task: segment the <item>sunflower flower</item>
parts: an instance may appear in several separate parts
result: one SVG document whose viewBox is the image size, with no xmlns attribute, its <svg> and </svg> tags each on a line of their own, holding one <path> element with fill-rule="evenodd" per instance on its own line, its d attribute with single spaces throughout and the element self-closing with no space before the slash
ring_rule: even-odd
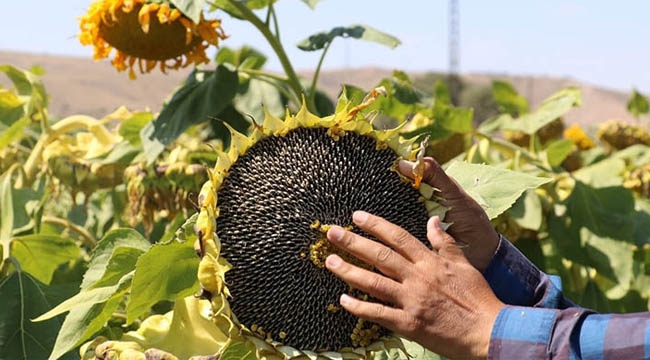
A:
<svg viewBox="0 0 650 360">
<path fill-rule="evenodd" d="M 260 359 L 368 359 L 377 351 L 403 348 L 400 339 L 383 327 L 356 317 L 337 306 L 342 292 L 367 300 L 369 296 L 339 280 L 322 265 L 328 254 L 336 253 L 351 260 L 352 256 L 330 244 L 325 235 L 331 225 L 339 225 L 361 234 L 351 221 L 354 210 L 369 211 L 403 227 L 426 244 L 426 224 L 428 217 L 435 215 L 443 217 L 445 209 L 436 200 L 435 189 L 424 183 L 419 184 L 397 173 L 396 166 L 401 157 L 420 161 L 425 145 L 400 137 L 400 128 L 376 131 L 361 111 L 383 92 L 375 91 L 357 107 L 342 97 L 334 115 L 322 118 L 309 113 L 304 106 L 296 115 L 287 115 L 285 121 L 266 113 L 263 124 L 256 126 L 248 137 L 231 129 L 231 145 L 227 152 L 219 150 L 215 167 L 208 170 L 209 180 L 203 185 L 198 198 L 199 212 L 194 226 L 198 236 L 197 251 L 201 257 L 197 276 L 202 289 L 200 296 L 209 301 L 211 322 L 231 343 L 244 343 Z M 122 340 L 137 341 L 144 349 L 154 343 L 145 337 Z M 165 344 L 158 342 L 156 348 L 171 352 Z M 223 352 L 228 347 L 215 349 L 211 355 Z M 360 265 L 375 271 L 371 266 L 355 259 Z M 422 175 L 415 171 L 415 179 Z"/>
<path fill-rule="evenodd" d="M 564 130 L 563 134 L 566 139 L 570 140 L 581 150 L 587 150 L 595 147 L 595 143 L 582 129 L 579 125 L 575 124 Z"/>
<path fill-rule="evenodd" d="M 205 20 L 202 15 L 199 22 L 195 23 L 166 1 L 128 0 L 99 0 L 92 3 L 86 14 L 80 18 L 80 33 L 78 37 L 82 45 L 92 45 L 94 49 L 94 60 L 106 59 L 115 48 L 112 64 L 118 71 L 128 70 L 130 79 L 136 79 L 136 66 L 140 73 L 148 73 L 158 66 L 163 73 L 168 69 L 175 69 L 209 62 L 205 50 L 211 45 L 218 46 L 219 41 L 226 38 L 219 20 Z"/>
</svg>

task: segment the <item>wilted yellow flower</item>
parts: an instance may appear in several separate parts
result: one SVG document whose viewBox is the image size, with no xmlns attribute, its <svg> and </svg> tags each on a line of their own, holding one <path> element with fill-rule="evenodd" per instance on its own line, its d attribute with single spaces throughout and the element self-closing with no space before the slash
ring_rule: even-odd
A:
<svg viewBox="0 0 650 360">
<path fill-rule="evenodd" d="M 566 129 L 565 129 L 563 134 L 565 138 L 572 141 L 579 149 L 584 150 L 590 149 L 596 146 L 592 139 L 588 137 L 588 136 L 582 129 L 579 125 L 575 124 Z"/>
<path fill-rule="evenodd" d="M 218 46 L 219 40 L 226 38 L 219 20 L 205 20 L 202 15 L 197 25 L 166 1 L 130 0 L 99 0 L 92 3 L 87 13 L 80 18 L 80 29 L 79 40 L 84 45 L 92 45 L 94 49 L 94 59 L 98 60 L 108 57 L 114 48 L 115 55 L 112 61 L 113 66 L 119 71 L 129 70 L 129 77 L 134 80 L 136 62 L 140 73 L 148 73 L 158 65 L 164 74 L 168 68 L 177 69 L 181 67 L 209 62 L 205 52 L 209 45 Z"/>
</svg>

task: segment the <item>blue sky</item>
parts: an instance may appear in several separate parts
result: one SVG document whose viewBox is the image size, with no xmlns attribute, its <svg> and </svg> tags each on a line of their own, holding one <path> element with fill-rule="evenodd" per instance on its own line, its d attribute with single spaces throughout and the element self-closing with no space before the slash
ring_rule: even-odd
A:
<svg viewBox="0 0 650 360">
<path fill-rule="evenodd" d="M 461 54 L 461 73 L 487 72 L 500 74 L 566 76 L 606 87 L 628 91 L 633 87 L 650 94 L 650 20 L 650 1 L 570 1 L 460 0 Z M 295 43 L 311 34 L 341 25 L 366 24 L 401 38 L 402 45 L 393 50 L 377 44 L 339 38 L 332 46 L 324 68 L 375 66 L 412 71 L 443 71 L 447 69 L 448 1 L 430 0 L 394 1 L 382 0 L 325 0 L 320 2 L 314 12 L 299 0 L 280 0 L 276 8 L 280 19 L 282 40 L 297 69 L 312 69 L 318 61 L 318 53 L 305 53 L 295 47 Z M 91 0 L 29 1 L 4 1 L 3 18 L 0 22 L 0 50 L 8 50 L 90 57 L 93 52 L 90 48 L 81 46 L 76 40 L 77 18 L 88 6 Z M 269 69 L 281 69 L 259 33 L 249 25 L 217 12 L 212 15 L 223 19 L 223 27 L 231 37 L 222 43 L 230 48 L 248 44 L 269 55 Z"/>
</svg>

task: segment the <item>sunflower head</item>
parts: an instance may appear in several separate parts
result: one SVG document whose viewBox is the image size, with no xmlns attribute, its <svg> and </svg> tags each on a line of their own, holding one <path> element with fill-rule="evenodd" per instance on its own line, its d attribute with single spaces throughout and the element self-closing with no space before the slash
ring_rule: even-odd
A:
<svg viewBox="0 0 650 360">
<path fill-rule="evenodd" d="M 566 139 L 570 140 L 581 150 L 587 150 L 595 147 L 595 143 L 582 129 L 579 125 L 575 124 L 564 130 L 563 134 Z"/>
<path fill-rule="evenodd" d="M 413 184 L 395 172 L 395 164 L 401 157 L 420 160 L 426 143 L 416 147 L 412 141 L 404 141 L 399 135 L 400 129 L 377 131 L 361 113 L 382 91 L 375 91 L 360 105 L 354 107 L 344 101 L 339 104 L 337 114 L 321 119 L 303 109 L 296 115 L 281 120 L 268 114 L 263 123 L 247 137 L 232 130 L 232 142 L 228 152 L 220 152 L 216 167 L 209 171 L 210 179 L 203 187 L 199 197 L 200 212 L 195 227 L 198 234 L 201 259 L 198 276 L 206 298 L 211 301 L 214 323 L 233 340 L 246 342 L 255 346 L 258 358 L 353 358 L 365 358 L 373 351 L 399 346 L 400 342 L 386 329 L 353 316 L 338 307 L 338 298 L 343 292 L 367 300 L 368 295 L 351 288 L 324 268 L 323 263 L 328 254 L 335 253 L 354 261 L 328 242 L 324 234 L 331 225 L 338 225 L 367 236 L 353 225 L 351 217 L 354 210 L 369 211 L 400 225 L 426 244 L 426 223 L 428 217 L 445 211 L 433 199 L 435 190 L 417 180 L 420 175 L 416 169 Z M 369 264 L 357 263 L 372 270 Z"/>
<path fill-rule="evenodd" d="M 650 145 L 650 133 L 642 126 L 631 124 L 618 120 L 610 120 L 598 126 L 597 136 L 599 139 L 615 150 L 621 150 L 636 144 Z"/>
<path fill-rule="evenodd" d="M 163 73 L 169 68 L 176 69 L 193 64 L 208 63 L 208 59 L 205 52 L 209 45 L 217 46 L 219 41 L 226 38 L 219 20 L 205 20 L 202 15 L 199 22 L 195 23 L 166 1 L 130 0 L 96 0 L 90 7 L 86 14 L 80 18 L 80 29 L 79 40 L 84 45 L 92 45 L 94 49 L 94 58 L 98 60 L 108 57 L 115 48 L 115 54 L 111 64 L 119 71 L 129 70 L 129 77 L 134 79 L 136 65 L 141 73 L 148 73 L 158 66 Z"/>
</svg>

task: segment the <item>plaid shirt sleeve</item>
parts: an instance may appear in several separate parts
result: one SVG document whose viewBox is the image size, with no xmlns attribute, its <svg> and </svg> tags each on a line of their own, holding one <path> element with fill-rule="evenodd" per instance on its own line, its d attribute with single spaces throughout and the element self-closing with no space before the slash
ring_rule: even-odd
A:
<svg viewBox="0 0 650 360">
<path fill-rule="evenodd" d="M 590 310 L 579 307 L 563 297 L 559 278 L 545 274 L 536 267 L 508 241 L 502 237 L 500 244 L 490 264 L 483 274 L 497 296 L 507 305 L 499 313 L 492 330 L 488 359 L 650 359 L 650 313 L 616 314 L 597 314 Z"/>
</svg>

